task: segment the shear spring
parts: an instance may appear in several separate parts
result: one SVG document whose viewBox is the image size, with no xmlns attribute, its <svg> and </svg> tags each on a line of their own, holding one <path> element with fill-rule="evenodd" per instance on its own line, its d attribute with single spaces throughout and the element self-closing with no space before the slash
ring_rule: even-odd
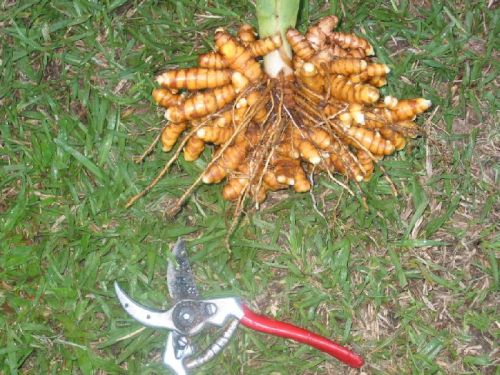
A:
<svg viewBox="0 0 500 375">
<path fill-rule="evenodd" d="M 206 351 L 196 358 L 190 360 L 185 363 L 185 367 L 188 369 L 196 368 L 204 364 L 209 361 L 225 348 L 224 347 L 229 343 L 229 341 L 234 334 L 239 324 L 239 320 L 233 319 L 228 326 L 222 334 Z"/>
</svg>

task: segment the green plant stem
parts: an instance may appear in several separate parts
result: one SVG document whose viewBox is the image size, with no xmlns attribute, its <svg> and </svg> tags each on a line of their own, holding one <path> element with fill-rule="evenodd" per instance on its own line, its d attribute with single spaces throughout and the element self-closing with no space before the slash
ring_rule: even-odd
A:
<svg viewBox="0 0 500 375">
<path fill-rule="evenodd" d="M 294 27 L 296 23 L 299 8 L 300 0 L 257 0 L 256 6 L 259 34 L 261 38 L 280 33 L 282 38 L 283 44 L 280 49 L 269 54 L 264 57 L 264 65 L 266 73 L 271 77 L 276 77 L 281 70 L 286 75 L 293 74 L 291 63 L 292 53 L 291 48 L 286 39 L 286 32 L 290 27 Z"/>
</svg>

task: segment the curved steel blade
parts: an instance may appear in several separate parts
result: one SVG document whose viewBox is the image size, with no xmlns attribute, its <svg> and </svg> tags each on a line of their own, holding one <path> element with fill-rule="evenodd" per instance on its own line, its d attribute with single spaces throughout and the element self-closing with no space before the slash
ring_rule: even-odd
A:
<svg viewBox="0 0 500 375">
<path fill-rule="evenodd" d="M 183 239 L 179 238 L 172 251 L 175 260 L 169 259 L 167 267 L 167 283 L 170 295 L 173 299 L 175 303 L 181 300 L 196 300 L 200 298 L 198 290 L 196 286 L 188 258 L 186 247 Z"/>
<path fill-rule="evenodd" d="M 155 328 L 163 328 L 171 330 L 176 329 L 172 320 L 172 309 L 165 311 L 158 311 L 152 310 L 135 302 L 131 298 L 126 295 L 117 282 L 115 282 L 114 285 L 117 296 L 122 306 L 130 316 L 144 325 Z"/>
</svg>

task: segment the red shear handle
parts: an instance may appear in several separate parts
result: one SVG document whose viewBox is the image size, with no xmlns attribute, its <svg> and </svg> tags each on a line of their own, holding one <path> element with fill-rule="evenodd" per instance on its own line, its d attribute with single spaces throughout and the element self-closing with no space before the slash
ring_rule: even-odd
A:
<svg viewBox="0 0 500 375">
<path fill-rule="evenodd" d="M 359 368 L 364 365 L 364 360 L 360 356 L 346 348 L 323 337 L 306 330 L 287 323 L 268 318 L 257 314 L 251 311 L 247 306 L 243 305 L 244 316 L 239 320 L 243 325 L 254 330 L 293 340 L 302 343 L 306 344 L 326 353 L 327 353 L 350 366 L 355 368 Z"/>
</svg>

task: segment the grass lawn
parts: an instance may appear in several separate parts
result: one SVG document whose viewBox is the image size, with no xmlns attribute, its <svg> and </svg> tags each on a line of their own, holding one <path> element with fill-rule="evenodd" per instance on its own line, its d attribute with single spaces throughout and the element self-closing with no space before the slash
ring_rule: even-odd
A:
<svg viewBox="0 0 500 375">
<path fill-rule="evenodd" d="M 160 364 L 166 333 L 143 328 L 125 314 L 114 295 L 112 284 L 117 279 L 130 295 L 147 305 L 169 308 L 164 267 L 170 247 L 180 234 L 188 238 L 192 264 L 200 288 L 206 297 L 241 295 L 254 310 L 300 325 L 352 347 L 366 358 L 367 365 L 361 371 L 351 369 L 308 347 L 241 328 L 225 352 L 198 371 L 205 374 L 499 374 L 499 312 L 499 129 L 498 125 L 499 1 L 403 0 L 303 1 L 299 29 L 332 12 L 342 17 L 341 29 L 364 34 L 374 45 L 378 58 L 392 68 L 389 84 L 382 92 L 400 97 L 427 97 L 435 105 L 418 120 L 428 136 L 419 138 L 382 163 L 399 192 L 396 198 L 379 169 L 363 189 L 369 208 L 366 212 L 360 196 L 352 197 L 326 177 L 317 179 L 314 194 L 274 193 L 259 212 L 249 211 L 231 238 L 232 253 L 223 246 L 232 206 L 222 200 L 220 186 L 199 186 L 175 220 L 164 218 L 165 209 L 194 181 L 209 159 L 207 151 L 199 161 L 187 164 L 182 157 L 164 179 L 130 209 L 123 208 L 126 200 L 146 186 L 169 158 L 158 148 L 141 164 L 134 163 L 133 157 L 141 154 L 164 124 L 162 115 L 150 98 L 155 74 L 162 69 L 193 65 L 197 54 L 213 48 L 213 30 L 222 25 L 232 30 L 243 21 L 256 23 L 251 1 L 4 0 L 0 2 L 0 374 L 169 374 Z"/>
</svg>

